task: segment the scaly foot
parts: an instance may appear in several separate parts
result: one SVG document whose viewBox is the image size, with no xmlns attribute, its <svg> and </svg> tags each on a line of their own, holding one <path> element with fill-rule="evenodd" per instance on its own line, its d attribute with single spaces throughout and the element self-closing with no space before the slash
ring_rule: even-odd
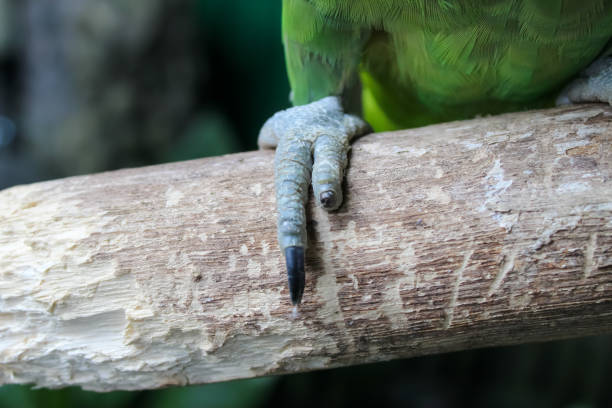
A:
<svg viewBox="0 0 612 408">
<path fill-rule="evenodd" d="M 605 56 L 598 59 L 583 71 L 579 77 L 575 79 L 563 89 L 556 101 L 557 105 L 585 102 L 603 102 L 612 105 L 612 56 Z"/>
<path fill-rule="evenodd" d="M 338 97 L 327 97 L 310 104 L 291 108 L 277 113 L 266 122 L 260 132 L 258 141 L 260 148 L 276 148 L 275 161 L 275 183 L 278 218 L 278 239 L 280 247 L 285 256 L 291 301 L 295 305 L 300 304 L 305 284 L 304 255 L 307 242 L 305 206 L 308 198 L 308 186 L 312 177 L 312 184 L 315 196 L 322 207 L 329 211 L 337 209 L 342 204 L 342 180 L 347 161 L 350 140 L 355 136 L 366 133 L 370 129 L 368 124 L 357 116 L 344 113 Z"/>
</svg>

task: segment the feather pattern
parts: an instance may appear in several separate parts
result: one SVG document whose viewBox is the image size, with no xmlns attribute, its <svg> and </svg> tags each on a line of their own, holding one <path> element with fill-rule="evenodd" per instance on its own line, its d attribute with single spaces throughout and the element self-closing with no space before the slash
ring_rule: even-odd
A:
<svg viewBox="0 0 612 408">
<path fill-rule="evenodd" d="M 378 130 L 418 126 L 434 122 L 472 117 L 476 115 L 544 106 L 554 100 L 554 95 L 564 84 L 598 56 L 612 37 L 612 0 L 283 0 L 283 36 L 287 58 L 287 66 L 296 105 L 306 103 L 329 95 L 341 94 L 354 85 L 359 74 L 363 88 L 362 98 L 365 118 Z"/>
</svg>

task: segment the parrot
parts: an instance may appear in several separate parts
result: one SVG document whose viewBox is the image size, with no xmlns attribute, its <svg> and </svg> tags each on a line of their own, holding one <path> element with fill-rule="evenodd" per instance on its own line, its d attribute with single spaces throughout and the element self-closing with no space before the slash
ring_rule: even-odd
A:
<svg viewBox="0 0 612 408">
<path fill-rule="evenodd" d="M 440 122 L 472 118 L 477 116 L 581 102 L 601 102 L 612 104 L 612 0 L 282 0 L 282 39 L 293 107 L 276 113 L 266 121 L 259 132 L 259 148 L 275 148 L 274 168 L 278 242 L 285 259 L 290 299 L 295 308 L 300 304 L 305 287 L 306 205 L 311 183 L 316 203 L 329 212 L 338 209 L 342 202 L 342 183 L 351 139 L 369 132 L 418 127 Z"/>
</svg>

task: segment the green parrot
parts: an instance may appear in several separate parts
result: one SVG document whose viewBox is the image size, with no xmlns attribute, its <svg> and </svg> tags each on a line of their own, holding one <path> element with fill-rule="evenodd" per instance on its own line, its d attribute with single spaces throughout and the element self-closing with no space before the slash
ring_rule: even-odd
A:
<svg viewBox="0 0 612 408">
<path fill-rule="evenodd" d="M 275 182 L 278 218 L 278 240 L 286 261 L 291 300 L 294 305 L 300 304 L 305 284 L 304 251 L 307 243 L 305 206 L 310 182 L 318 203 L 329 211 L 337 209 L 342 201 L 341 185 L 351 138 L 371 130 L 382 131 L 421 126 L 444 121 L 472 118 L 480 114 L 491 114 L 577 102 L 612 102 L 612 0 L 283 0 L 282 31 L 293 108 L 277 113 L 264 124 L 259 134 L 259 147 L 275 149 Z"/>
</svg>

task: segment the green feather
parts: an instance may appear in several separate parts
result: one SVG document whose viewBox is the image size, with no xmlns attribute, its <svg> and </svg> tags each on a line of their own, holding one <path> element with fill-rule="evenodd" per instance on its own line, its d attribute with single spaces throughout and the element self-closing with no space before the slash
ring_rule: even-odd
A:
<svg viewBox="0 0 612 408">
<path fill-rule="evenodd" d="M 600 54 L 612 36 L 612 1 L 592 0 L 445 0 L 283 0 L 283 38 L 287 59 L 287 67 L 295 104 L 304 104 L 325 96 L 345 94 L 356 88 L 360 79 L 363 86 L 362 99 L 365 118 L 378 130 L 410 127 L 448 120 L 467 118 L 477 115 L 545 106 L 554 99 L 554 94 L 569 80 Z"/>
</svg>

